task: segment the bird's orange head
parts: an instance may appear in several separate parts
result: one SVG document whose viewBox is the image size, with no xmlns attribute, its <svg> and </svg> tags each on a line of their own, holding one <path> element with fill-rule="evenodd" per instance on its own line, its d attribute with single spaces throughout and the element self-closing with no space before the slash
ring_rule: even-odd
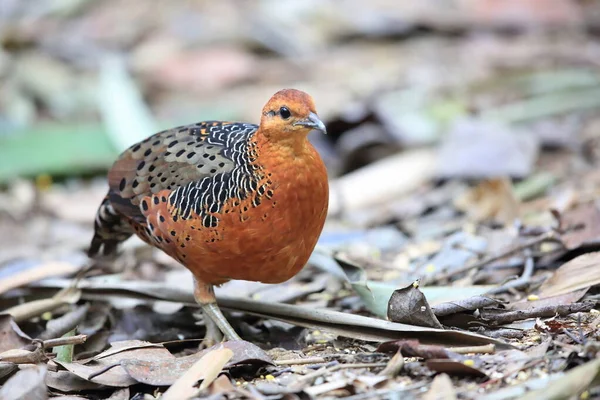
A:
<svg viewBox="0 0 600 400">
<path fill-rule="evenodd" d="M 307 134 L 313 130 L 318 130 L 326 134 L 326 128 L 322 121 L 318 117 L 312 97 L 306 93 L 295 89 L 283 89 L 273 95 L 263 108 L 260 126 L 262 132 L 271 140 L 289 140 L 296 141 L 299 139 L 305 139 Z"/>
</svg>

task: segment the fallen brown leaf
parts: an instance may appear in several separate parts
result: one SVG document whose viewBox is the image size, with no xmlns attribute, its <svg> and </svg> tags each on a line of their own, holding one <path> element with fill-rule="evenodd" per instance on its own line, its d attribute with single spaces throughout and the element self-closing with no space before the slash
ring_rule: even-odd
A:
<svg viewBox="0 0 600 400">
<path fill-rule="evenodd" d="M 31 339 L 24 333 L 9 314 L 0 314 L 0 354 L 8 350 L 20 348 L 31 343 Z"/>
<path fill-rule="evenodd" d="M 233 350 L 223 347 L 213 349 L 207 353 L 201 358 L 177 380 L 174 383 L 161 397 L 164 400 L 186 400 L 192 397 L 198 392 L 206 388 L 215 380 L 226 364 L 234 355 Z M 199 388 L 194 387 L 199 380 L 203 380 Z"/>
<path fill-rule="evenodd" d="M 469 190 L 455 201 L 455 207 L 460 210 L 466 213 L 470 220 L 481 222 L 488 220 L 492 220 L 507 225 L 512 223 L 515 219 L 519 217 L 519 210 L 520 204 L 514 193 L 512 184 L 509 178 L 499 178 L 481 181 L 476 187 Z"/>
<path fill-rule="evenodd" d="M 593 203 L 582 204 L 575 208 L 567 211 L 561 215 L 561 222 L 562 228 L 568 230 L 561 237 L 563 243 L 567 249 L 575 249 L 587 243 L 591 242 L 600 238 L 600 211 L 594 202 Z"/>
<path fill-rule="evenodd" d="M 263 365 L 272 364 L 271 358 L 261 349 L 252 343 L 244 341 L 229 341 L 215 346 L 192 355 L 176 358 L 169 358 L 150 360 L 129 359 L 122 362 L 123 367 L 131 377 L 142 383 L 153 386 L 170 386 L 197 362 L 201 358 L 206 354 L 214 349 L 223 347 L 232 350 L 234 355 L 226 366 L 231 366 L 245 364 L 254 364 Z"/>
<path fill-rule="evenodd" d="M 157 359 L 174 358 L 174 356 L 165 348 L 160 345 L 153 344 L 146 342 L 132 340 L 128 341 L 112 343 L 111 348 L 91 359 L 70 363 L 54 360 L 55 363 L 83 379 L 92 382 L 113 387 L 127 387 L 138 383 L 135 379 L 131 377 L 121 365 L 126 360 L 156 361 Z"/>
<path fill-rule="evenodd" d="M 452 382 L 450 378 L 447 374 L 443 373 L 436 376 L 433 380 L 430 387 L 429 391 L 424 395 L 423 400 L 453 400 L 457 399 L 456 393 L 453 386 Z"/>
<path fill-rule="evenodd" d="M 543 283 L 539 290 L 538 294 L 540 298 L 552 297 L 590 287 L 595 285 L 600 284 L 600 252 L 592 252 L 577 257 L 559 267 L 550 278 Z"/>
</svg>

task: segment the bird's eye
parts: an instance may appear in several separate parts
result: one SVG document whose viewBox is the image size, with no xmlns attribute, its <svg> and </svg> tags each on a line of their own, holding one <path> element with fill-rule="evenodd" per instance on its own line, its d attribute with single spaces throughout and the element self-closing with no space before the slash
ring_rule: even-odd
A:
<svg viewBox="0 0 600 400">
<path fill-rule="evenodd" d="M 279 113 L 282 119 L 287 119 L 291 117 L 291 113 L 287 107 L 282 107 L 279 109 Z"/>
</svg>

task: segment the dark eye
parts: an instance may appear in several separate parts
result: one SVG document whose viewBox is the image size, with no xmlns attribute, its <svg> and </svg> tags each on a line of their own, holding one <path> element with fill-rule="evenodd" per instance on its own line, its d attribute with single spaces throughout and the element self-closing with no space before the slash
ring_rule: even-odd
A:
<svg viewBox="0 0 600 400">
<path fill-rule="evenodd" d="M 282 119 L 287 119 L 291 117 L 291 113 L 287 107 L 282 107 L 279 109 L 279 113 Z"/>
</svg>

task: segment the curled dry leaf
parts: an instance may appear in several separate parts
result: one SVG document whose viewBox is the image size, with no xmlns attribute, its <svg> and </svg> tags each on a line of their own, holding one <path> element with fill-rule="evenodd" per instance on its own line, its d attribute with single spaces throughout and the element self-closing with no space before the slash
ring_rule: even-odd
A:
<svg viewBox="0 0 600 400">
<path fill-rule="evenodd" d="M 441 329 L 443 328 L 441 324 L 437 319 L 430 307 L 425 297 L 416 284 L 412 284 L 404 288 L 394 291 L 388 303 L 388 319 L 391 321 L 413 325 L 429 327 Z"/>
</svg>

